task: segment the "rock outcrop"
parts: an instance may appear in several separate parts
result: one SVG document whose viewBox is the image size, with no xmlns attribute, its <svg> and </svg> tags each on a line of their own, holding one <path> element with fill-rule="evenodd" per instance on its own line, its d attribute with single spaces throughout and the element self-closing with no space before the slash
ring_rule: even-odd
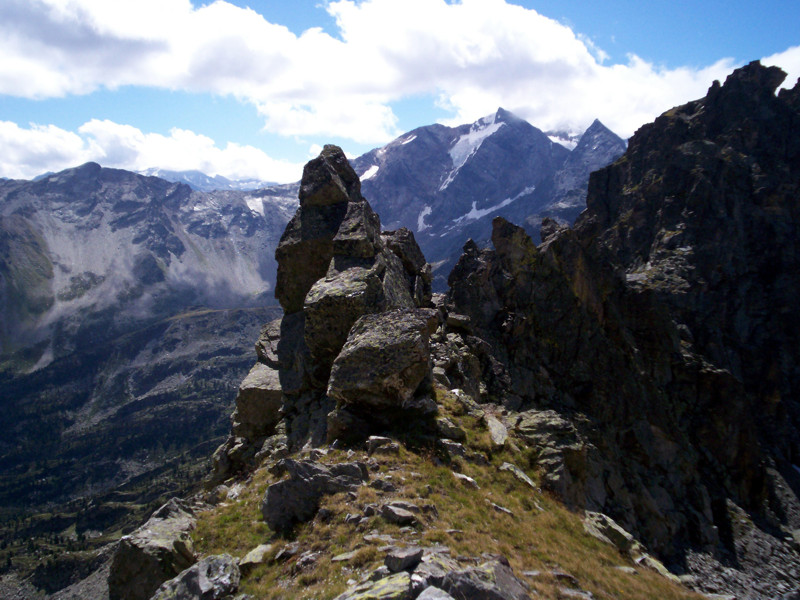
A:
<svg viewBox="0 0 800 600">
<path fill-rule="evenodd" d="M 150 600 L 232 600 L 238 590 L 241 576 L 236 559 L 226 554 L 205 557 L 192 566 L 186 569 L 173 579 L 162 584 Z"/>
<path fill-rule="evenodd" d="M 493 453 L 526 450 L 525 459 L 542 473 L 537 483 L 509 462 L 500 468 L 533 495 L 545 486 L 573 508 L 587 510 L 587 532 L 615 545 L 624 556 L 674 579 L 661 560 L 677 573 L 700 573 L 704 579 L 695 586 L 706 592 L 733 591 L 762 599 L 769 586 L 782 593 L 800 588 L 792 534 L 800 528 L 800 410 L 800 314 L 793 298 L 800 285 L 800 188 L 800 87 L 774 94 L 781 72 L 753 63 L 711 88 L 707 97 L 672 110 L 638 132 L 622 159 L 591 177 L 587 209 L 572 230 L 550 220 L 542 226 L 543 244 L 536 246 L 525 230 L 499 217 L 493 221 L 492 250 L 468 242 L 449 279 L 450 292 L 432 303 L 429 268 L 409 231 L 380 232 L 380 222 L 360 192 L 359 181 L 339 148 L 329 146 L 305 168 L 298 211 L 278 245 L 278 298 L 285 312 L 281 322 L 265 330 L 257 345 L 261 365 L 248 379 L 269 384 L 243 385 L 231 444 L 223 456 L 270 457 L 274 468 L 290 476 L 269 486 L 261 510 L 270 528 L 283 533 L 316 515 L 322 497 L 342 491 L 355 498 L 367 478 L 365 465 L 326 465 L 277 457 L 301 450 L 317 458 L 326 454 L 315 445 L 366 440 L 369 457 L 402 455 L 394 423 L 423 434 L 444 462 L 488 466 Z M 527 598 L 531 593 L 502 560 L 432 569 L 424 559 L 414 567 L 393 559 L 380 571 L 339 598 L 414 598 L 428 588 L 430 597 Z M 391 501 L 362 506 L 363 514 L 346 514 L 342 522 L 355 526 L 374 516 L 401 527 L 423 527 L 426 518 L 415 503 Z M 482 428 L 483 446 L 449 419 L 463 416 Z M 270 388 L 269 402 L 251 404 L 243 390 Z M 461 489 L 482 490 L 484 481 L 455 472 Z M 378 477 L 370 487 L 385 494 L 398 489 L 394 482 Z M 753 567 L 767 584 L 745 585 L 742 572 Z M 487 505 L 504 519 L 520 514 L 487 498 Z M 437 399 L 448 402 L 447 414 L 437 417 Z M 534 501 L 526 509 L 542 511 Z"/>
<path fill-rule="evenodd" d="M 331 371 L 346 343 L 352 348 L 363 342 L 348 341 L 352 335 L 364 336 L 364 326 L 352 328 L 361 317 L 398 309 L 406 310 L 396 314 L 395 325 L 413 328 L 418 318 L 415 309 L 430 305 L 430 269 L 409 230 L 380 233 L 380 221 L 360 192 L 360 182 L 340 148 L 327 145 L 319 157 L 306 164 L 300 190 L 300 207 L 288 225 L 277 248 L 278 276 L 276 295 L 284 309 L 278 353 L 280 379 L 285 397 L 283 412 L 290 447 L 298 447 L 307 442 L 319 445 L 328 439 L 328 414 L 336 408 L 337 399 L 343 405 L 337 413 L 348 412 L 346 395 L 336 382 L 344 383 L 348 367 L 346 356 L 340 359 L 338 380 L 332 380 Z M 426 356 L 415 362 L 417 385 L 430 371 Z"/>
<path fill-rule="evenodd" d="M 162 583 L 171 579 L 192 565 L 196 559 L 190 535 L 195 526 L 195 518 L 189 507 L 177 499 L 172 499 L 153 514 L 148 521 L 133 533 L 121 539 L 114 555 L 108 579 L 110 600 L 149 600 Z"/>
</svg>

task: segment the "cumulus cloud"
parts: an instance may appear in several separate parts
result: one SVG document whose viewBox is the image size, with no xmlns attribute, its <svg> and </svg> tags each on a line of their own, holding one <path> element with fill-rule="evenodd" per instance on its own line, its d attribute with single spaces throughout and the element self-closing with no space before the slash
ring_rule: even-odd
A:
<svg viewBox="0 0 800 600">
<path fill-rule="evenodd" d="M 93 160 L 106 166 L 141 171 L 153 166 L 169 170 L 187 170 L 198 169 L 210 175 L 219 174 L 232 179 L 254 178 L 271 181 L 289 182 L 299 180 L 303 165 L 283 160 L 276 160 L 254 147 L 229 143 L 223 148 L 218 147 L 211 138 L 183 129 L 171 129 L 169 136 L 153 133 L 145 133 L 135 127 L 106 120 L 91 120 L 80 127 L 77 132 L 70 132 L 51 125 L 46 126 L 34 125 L 24 128 L 8 121 L 0 121 L 0 148 L 5 149 L 0 155 L 0 173 L 7 177 L 28 179 L 47 171 L 55 171 Z"/>
<path fill-rule="evenodd" d="M 219 0 L 196 8 L 187 0 L 5 0 L 0 3 L 0 93 L 30 98 L 56 97 L 124 86 L 145 86 L 233 96 L 258 108 L 267 132 L 288 136 L 330 136 L 368 144 L 384 143 L 400 133 L 392 104 L 408 97 L 432 96 L 453 115 L 448 124 L 471 122 L 503 105 L 541 128 L 581 130 L 596 117 L 624 137 L 672 106 L 702 96 L 714 79 L 723 79 L 736 64 L 725 58 L 702 68 L 664 68 L 631 54 L 624 63 L 610 64 L 605 52 L 565 25 L 505 0 L 329 0 L 323 5 L 336 22 L 336 37 L 314 27 L 298 35 L 252 11 Z M 218 149 L 210 139 L 175 131 L 167 138 L 98 123 L 85 125 L 79 133 L 58 135 L 114 162 L 137 161 L 147 151 L 160 160 L 179 161 L 170 148 L 195 143 L 198 149 L 185 155 L 222 172 L 259 151 L 233 144 Z M 800 49 L 794 48 L 768 58 L 799 74 Z M 14 134 L 42 136 L 48 130 L 31 128 Z M 262 169 L 277 168 L 274 160 Z"/>
</svg>

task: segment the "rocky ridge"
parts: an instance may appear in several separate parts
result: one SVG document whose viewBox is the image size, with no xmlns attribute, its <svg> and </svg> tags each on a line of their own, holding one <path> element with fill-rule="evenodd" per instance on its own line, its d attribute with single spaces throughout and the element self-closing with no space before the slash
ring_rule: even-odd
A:
<svg viewBox="0 0 800 600">
<path fill-rule="evenodd" d="M 341 440 L 357 446 L 370 435 L 390 433 L 383 445 L 433 443 L 455 464 L 491 465 L 494 452 L 532 450 L 542 486 L 574 508 L 587 510 L 587 530 L 670 578 L 709 593 L 731 593 L 751 598 L 792 597 L 800 592 L 796 539 L 798 511 L 796 392 L 797 310 L 787 299 L 797 288 L 797 161 L 798 87 L 775 95 L 781 72 L 755 63 L 733 73 L 723 85 L 714 84 L 706 98 L 672 110 L 638 132 L 622 160 L 592 175 L 587 210 L 572 230 L 548 219 L 542 226 L 543 243 L 538 248 L 524 230 L 499 217 L 493 222 L 492 250 L 468 243 L 449 279 L 450 291 L 435 302 L 437 309 L 404 308 L 406 315 L 382 303 L 332 328 L 335 343 L 308 339 L 308 321 L 314 322 L 319 281 L 334 293 L 357 278 L 334 266 L 337 231 L 313 242 L 328 257 L 296 279 L 301 287 L 286 289 L 280 345 L 293 348 L 278 370 L 284 387 L 284 444 L 278 455 L 265 443 L 260 457 L 273 460 L 295 451 L 319 452 L 311 448 Z M 336 380 L 363 331 L 375 342 L 349 364 L 349 381 L 371 381 L 373 368 L 394 370 L 394 383 L 408 367 L 377 355 L 406 325 L 416 332 L 430 358 L 429 375 L 412 379 L 404 394 L 382 384 L 348 398 Z M 466 413 L 481 422 L 488 438 L 482 452 L 453 440 L 459 427 L 444 409 L 440 390 L 451 389 Z M 355 197 L 362 223 L 371 223 L 348 170 L 342 170 L 341 183 L 322 177 L 309 186 Z M 383 505 L 375 513 L 408 525 L 427 522 L 404 507 Z M 367 270 L 375 265 L 377 233 L 347 240 L 346 248 L 369 248 Z M 313 509 L 286 528 L 316 517 L 325 496 L 346 490 L 333 486 L 312 502 Z M 382 597 L 382 588 L 366 585 L 346 592 L 341 598 Z M 403 584 L 385 597 L 414 597 L 423 590 Z M 480 491 L 477 478 L 457 472 L 454 479 Z M 271 514 L 271 490 L 282 482 L 268 486 L 262 510 Z M 410 438 L 395 426 L 399 420 L 416 433 Z M 287 315 L 303 324 L 288 330 Z M 514 511 L 490 501 L 499 514 Z M 360 298 L 367 297 L 369 286 L 359 285 Z"/>
</svg>

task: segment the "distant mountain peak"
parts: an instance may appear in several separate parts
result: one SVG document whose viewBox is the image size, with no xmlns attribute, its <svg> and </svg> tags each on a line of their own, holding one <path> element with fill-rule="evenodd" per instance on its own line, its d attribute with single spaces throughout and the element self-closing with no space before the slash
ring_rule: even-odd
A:
<svg viewBox="0 0 800 600">
<path fill-rule="evenodd" d="M 260 189 L 276 185 L 272 182 L 264 181 L 256 178 L 230 179 L 221 175 L 210 176 L 197 169 L 178 171 L 158 168 L 154 167 L 138 172 L 143 175 L 154 176 L 175 183 L 183 183 L 198 191 L 246 191 Z"/>
</svg>

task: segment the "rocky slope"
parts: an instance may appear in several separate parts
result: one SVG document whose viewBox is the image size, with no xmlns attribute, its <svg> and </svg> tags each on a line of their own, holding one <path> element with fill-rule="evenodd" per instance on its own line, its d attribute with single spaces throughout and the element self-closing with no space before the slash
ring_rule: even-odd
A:
<svg viewBox="0 0 800 600">
<path fill-rule="evenodd" d="M 646 566 L 670 581 L 705 592 L 748 598 L 793 598 L 799 596 L 798 543 L 800 523 L 797 400 L 798 308 L 791 300 L 800 283 L 797 270 L 800 86 L 774 94 L 784 74 L 753 62 L 712 87 L 705 98 L 667 112 L 635 135 L 624 158 L 591 176 L 587 209 L 572 230 L 547 219 L 538 248 L 522 228 L 496 217 L 490 250 L 468 243 L 449 279 L 450 291 L 427 308 L 425 265 L 408 259 L 419 252 L 409 231 L 398 249 L 396 233 L 377 234 L 379 222 L 360 196 L 358 181 L 341 153 L 330 147 L 306 168 L 300 208 L 278 249 L 284 320 L 264 329 L 259 362 L 240 390 L 231 438 L 216 452 L 214 482 L 227 481 L 206 498 L 226 502 L 200 518 L 199 551 L 239 554 L 270 530 L 273 544 L 242 557 L 243 588 L 265 597 L 327 593 L 343 600 L 374 598 L 529 598 L 537 593 L 549 597 L 692 597 L 687 588 L 632 588 L 598 569 L 583 570 L 590 559 L 572 516 L 561 520 L 560 539 L 529 548 L 519 535 L 538 522 L 537 536 L 550 536 L 536 515 L 561 511 L 538 487 L 585 514 L 584 531 L 615 546 L 620 573 L 644 575 Z M 544 563 L 551 570 L 542 584 L 540 570 L 523 570 Z M 178 586 L 188 571 L 156 593 Z M 242 526 L 229 528 L 235 514 L 241 514 Z M 486 502 L 496 517 L 476 508 Z M 236 530 L 243 541 L 225 541 Z M 463 497 L 459 485 L 476 491 Z"/>
<path fill-rule="evenodd" d="M 507 405 L 550 407 L 565 420 L 555 452 L 542 464 L 546 481 L 570 503 L 611 514 L 679 572 L 697 571 L 707 589 L 730 590 L 748 597 L 773 597 L 799 588 L 795 548 L 799 513 L 797 371 L 798 311 L 790 298 L 798 288 L 798 141 L 798 87 L 774 95 L 784 73 L 755 63 L 733 73 L 723 85 L 715 84 L 704 99 L 673 109 L 635 134 L 623 159 L 591 176 L 586 210 L 572 231 L 548 222 L 543 228 L 544 245 L 537 249 L 522 230 L 502 220 L 495 221 L 492 251 L 469 246 L 450 278 L 449 306 L 470 316 L 478 335 L 491 343 L 496 357 L 508 370 L 516 398 L 499 379 L 493 389 Z"/>
</svg>

